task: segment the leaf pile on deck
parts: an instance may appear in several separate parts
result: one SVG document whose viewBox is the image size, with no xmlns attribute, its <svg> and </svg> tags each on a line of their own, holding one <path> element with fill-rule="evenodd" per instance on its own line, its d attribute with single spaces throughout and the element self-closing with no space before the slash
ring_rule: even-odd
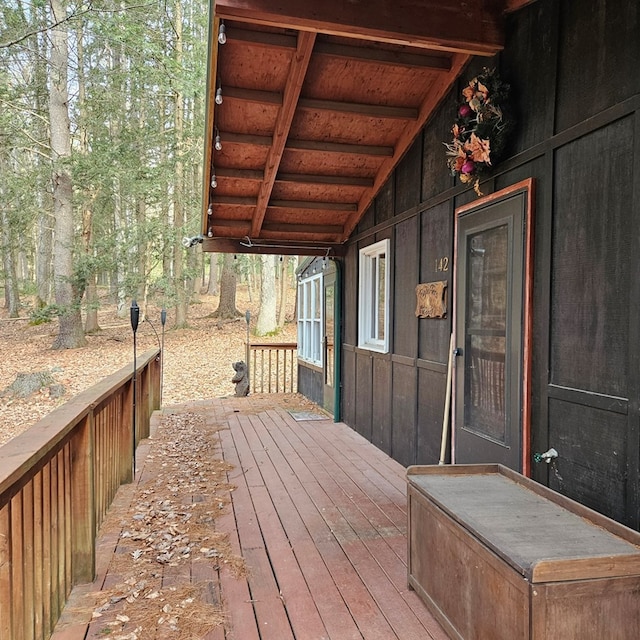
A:
<svg viewBox="0 0 640 640">
<path fill-rule="evenodd" d="M 217 429 L 207 426 L 202 416 L 193 413 L 165 415 L 154 437 L 141 480 L 122 526 L 118 549 L 109 571 L 122 577 L 122 581 L 109 591 L 101 592 L 103 599 L 93 613 L 94 618 L 100 618 L 105 633 L 118 640 L 152 640 L 157 634 L 165 638 L 198 638 L 225 620 L 216 596 L 219 569 L 224 566 L 240 576 L 245 571 L 244 560 L 231 552 L 226 535 L 215 532 L 215 520 L 229 504 L 232 487 L 226 481 L 226 472 L 232 467 L 216 457 Z"/>
</svg>

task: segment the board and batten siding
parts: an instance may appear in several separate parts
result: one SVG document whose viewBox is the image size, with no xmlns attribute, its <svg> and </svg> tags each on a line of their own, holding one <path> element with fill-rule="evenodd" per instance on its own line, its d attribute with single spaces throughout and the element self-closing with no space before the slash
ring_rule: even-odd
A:
<svg viewBox="0 0 640 640">
<path fill-rule="evenodd" d="M 439 456 L 452 304 L 454 209 L 477 198 L 473 191 L 455 182 L 445 164 L 443 141 L 448 141 L 461 88 L 485 66 L 496 67 L 511 86 L 517 124 L 508 155 L 481 186 L 486 195 L 528 178 L 535 180 L 531 451 L 543 451 L 552 446 L 562 452 L 554 472 L 550 465 L 533 465 L 533 478 L 633 528 L 640 528 L 640 104 L 640 4 L 623 0 L 539 0 L 506 17 L 506 43 L 504 51 L 493 59 L 475 58 L 411 147 L 351 236 L 345 262 L 342 403 L 344 421 L 404 465 L 437 463 Z M 358 250 L 384 238 L 391 238 L 391 352 L 385 355 L 357 348 Z M 417 319 L 414 314 L 417 283 L 446 279 L 449 293 L 447 319 Z M 442 257 L 448 260 L 448 270 L 442 270 Z"/>
</svg>

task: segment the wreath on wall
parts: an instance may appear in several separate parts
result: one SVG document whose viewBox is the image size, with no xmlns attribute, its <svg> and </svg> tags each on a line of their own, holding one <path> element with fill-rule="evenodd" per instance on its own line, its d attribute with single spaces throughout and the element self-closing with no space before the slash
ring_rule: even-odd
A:
<svg viewBox="0 0 640 640">
<path fill-rule="evenodd" d="M 449 143 L 444 143 L 446 148 L 447 162 L 452 174 L 458 177 L 462 183 L 472 183 L 476 194 L 482 195 L 479 187 L 480 175 L 496 161 L 504 150 L 507 138 L 513 126 L 508 107 L 509 85 L 501 81 L 494 69 L 484 68 L 482 72 L 471 80 L 462 92 L 464 99 L 459 105 L 455 122 L 452 128 L 453 140 Z"/>
</svg>

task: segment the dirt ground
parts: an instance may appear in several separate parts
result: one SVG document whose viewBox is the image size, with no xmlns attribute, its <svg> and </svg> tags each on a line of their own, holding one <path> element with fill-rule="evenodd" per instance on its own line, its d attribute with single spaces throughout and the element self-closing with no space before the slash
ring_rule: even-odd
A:
<svg viewBox="0 0 640 640">
<path fill-rule="evenodd" d="M 59 351 L 50 349 L 58 328 L 56 323 L 29 326 L 28 318 L 8 319 L 5 309 L 0 309 L 0 352 L 3 356 L 0 371 L 0 393 L 13 383 L 18 373 L 48 372 L 65 389 L 62 396 L 53 398 L 48 386 L 23 399 L 10 395 L 0 395 L 0 445 L 31 426 L 46 414 L 78 393 L 120 369 L 133 364 L 133 337 L 127 308 L 125 318 L 118 318 L 114 305 L 105 301 L 99 313 L 99 323 L 102 329 L 98 334 L 87 336 L 88 346 L 81 349 Z M 174 330 L 174 311 L 168 308 L 164 334 L 160 320 L 160 307 L 149 305 L 146 320 L 140 322 L 136 337 L 136 350 L 138 355 L 164 344 L 163 405 L 168 406 L 186 401 L 233 395 L 235 387 L 231 380 L 234 373 L 232 362 L 245 359 L 247 328 L 244 316 L 235 321 L 220 321 L 210 316 L 218 306 L 218 297 L 203 295 L 189 309 L 189 329 Z M 293 320 L 296 291 L 290 290 L 288 297 L 288 320 L 283 331 L 274 337 L 260 338 L 261 342 L 296 342 L 296 326 Z M 245 288 L 238 287 L 236 306 L 240 312 L 251 311 L 251 331 L 257 318 L 258 300 L 250 300 Z"/>
</svg>

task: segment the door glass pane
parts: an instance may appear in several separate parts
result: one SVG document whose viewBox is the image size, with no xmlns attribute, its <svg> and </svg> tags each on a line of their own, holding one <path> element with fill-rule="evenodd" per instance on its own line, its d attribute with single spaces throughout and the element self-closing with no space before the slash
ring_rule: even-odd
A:
<svg viewBox="0 0 640 640">
<path fill-rule="evenodd" d="M 501 225 L 469 236 L 467 240 L 467 287 L 466 302 L 467 331 L 465 343 L 465 408 L 464 427 L 482 436 L 507 445 L 507 430 L 505 406 L 505 365 L 506 347 L 508 264 L 508 225 Z"/>
</svg>

